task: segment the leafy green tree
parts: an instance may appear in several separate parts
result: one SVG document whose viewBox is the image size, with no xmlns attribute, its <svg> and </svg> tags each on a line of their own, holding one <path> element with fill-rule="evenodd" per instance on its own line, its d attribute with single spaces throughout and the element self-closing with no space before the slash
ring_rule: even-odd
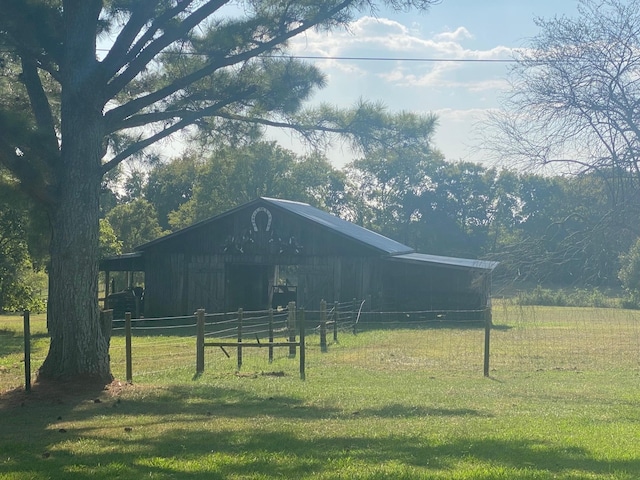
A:
<svg viewBox="0 0 640 480">
<path fill-rule="evenodd" d="M 633 239 L 630 229 L 619 226 L 613 216 L 607 199 L 606 184 L 598 175 L 581 175 L 574 177 L 532 175 L 511 173 L 501 176 L 502 181 L 507 180 L 508 185 L 498 182 L 499 199 L 504 199 L 509 211 L 498 211 L 499 222 L 492 225 L 492 246 L 488 253 L 501 261 L 499 272 L 510 278 L 543 284 L 557 284 L 587 286 L 615 286 L 617 282 L 618 258 L 621 251 L 626 251 Z M 628 219 L 635 218 L 636 213 L 628 212 Z"/>
<path fill-rule="evenodd" d="M 13 209 L 3 208 L 0 212 L 0 311 L 4 311 L 7 307 L 11 308 L 19 298 L 21 289 L 21 276 L 28 266 L 29 259 L 21 213 Z"/>
<path fill-rule="evenodd" d="M 640 305 L 640 237 L 631 247 L 628 252 L 624 253 L 621 257 L 621 268 L 618 275 L 623 286 L 630 296 L 635 305 Z"/>
<path fill-rule="evenodd" d="M 430 184 L 430 178 L 435 169 L 443 163 L 442 155 L 433 148 L 432 141 L 438 119 L 434 116 L 421 117 L 407 112 L 379 116 L 379 122 L 391 132 L 397 128 L 404 133 L 402 138 L 390 136 L 381 143 L 367 144 L 364 150 L 364 157 L 356 160 L 346 167 L 353 188 L 351 192 L 359 211 L 354 215 L 356 222 L 407 243 L 414 243 L 411 231 L 420 218 L 415 206 L 415 201 Z"/>
<path fill-rule="evenodd" d="M 247 1 L 236 8 L 236 2 L 195 0 L 0 0 L 0 44 L 18 67 L 6 77 L 5 83 L 18 99 L 0 106 L 0 162 L 11 170 L 23 188 L 47 210 L 51 223 L 48 323 L 51 340 L 48 354 L 39 372 L 42 378 L 95 378 L 105 382 L 111 378 L 107 342 L 99 329 L 98 312 L 99 202 L 103 176 L 123 161 L 189 126 L 204 126 L 220 138 L 231 136 L 244 125 L 293 127 L 300 132 L 341 133 L 361 138 L 376 138 L 378 105 L 360 105 L 347 114 L 326 107 L 303 113 L 302 104 L 326 79 L 315 67 L 297 60 L 278 57 L 289 39 L 313 28 L 330 29 L 347 25 L 358 11 L 376 8 L 374 3 L 357 0 L 329 0 L 309 2 Z M 380 2 L 393 7 L 426 9 L 434 0 L 391 0 Z M 98 38 L 110 34 L 114 40 L 107 52 L 96 52 Z"/>
<path fill-rule="evenodd" d="M 16 311 L 24 309 L 39 311 L 45 309 L 41 289 L 41 280 L 46 277 L 44 271 L 47 261 L 47 251 L 49 232 L 46 216 L 36 208 L 32 201 L 17 189 L 16 182 L 0 168 L 0 311 Z"/>
<path fill-rule="evenodd" d="M 245 146 L 220 148 L 215 151 L 198 166 L 190 199 L 180 205 L 178 209 L 169 214 L 169 221 L 173 229 L 182 228 L 195 222 L 223 212 L 261 196 L 270 196 L 305 202 L 332 211 L 338 211 L 344 203 L 345 176 L 333 168 L 327 159 L 317 154 L 301 157 L 279 146 L 274 142 L 257 142 Z"/>
<path fill-rule="evenodd" d="M 345 213 L 352 201 L 348 191 L 348 179 L 345 173 L 333 167 L 326 157 L 316 152 L 301 158 L 297 157 L 296 161 L 289 166 L 289 172 L 287 176 L 288 182 L 284 191 L 280 194 L 276 192 L 269 194 L 275 196 L 280 195 L 284 198 L 305 202 L 309 204 L 339 216 Z"/>
<path fill-rule="evenodd" d="M 121 243 L 121 249 L 126 252 L 133 251 L 137 246 L 155 239 L 163 235 L 168 232 L 163 231 L 158 222 L 156 208 L 147 200 L 141 198 L 130 202 L 118 205 L 111 210 L 107 215 L 106 219 L 115 234 L 117 241 Z M 105 224 L 105 235 L 109 233 Z M 112 240 L 111 245 L 115 244 Z"/>
<path fill-rule="evenodd" d="M 156 208 L 158 215 L 158 221 L 162 229 L 166 230 L 170 229 L 169 214 L 177 210 L 192 198 L 194 187 L 198 180 L 199 170 L 203 162 L 197 159 L 194 154 L 185 154 L 168 162 L 155 164 L 150 170 L 143 191 L 143 196 Z"/>
<path fill-rule="evenodd" d="M 123 242 L 119 240 L 113 228 L 108 220 L 105 218 L 100 220 L 99 226 L 100 230 L 99 244 L 100 250 L 100 258 L 104 258 L 109 256 L 120 255 L 122 252 Z"/>
</svg>

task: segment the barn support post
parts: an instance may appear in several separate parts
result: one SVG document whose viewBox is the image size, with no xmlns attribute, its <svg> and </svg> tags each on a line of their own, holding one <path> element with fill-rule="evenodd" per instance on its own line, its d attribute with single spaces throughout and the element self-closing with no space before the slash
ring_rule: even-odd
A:
<svg viewBox="0 0 640 480">
<path fill-rule="evenodd" d="M 269 358 L 269 363 L 273 362 L 274 353 L 273 344 L 274 340 L 273 323 L 273 309 L 269 307 L 268 316 L 268 338 L 269 346 L 268 350 Z"/>
<path fill-rule="evenodd" d="M 131 312 L 125 312 L 125 352 L 126 374 L 126 379 L 127 383 L 132 383 L 132 352 L 131 329 Z"/>
<path fill-rule="evenodd" d="M 288 307 L 288 327 L 289 342 L 295 343 L 296 339 L 296 334 L 295 330 L 296 322 L 296 302 L 289 302 Z M 292 358 L 296 356 L 296 345 L 290 345 L 289 350 L 289 357 Z"/>
<path fill-rule="evenodd" d="M 298 322 L 300 330 L 299 334 L 300 344 L 300 377 L 303 381 L 306 379 L 305 370 L 306 353 L 305 338 L 305 314 L 304 309 L 300 309 L 299 320 Z"/>
<path fill-rule="evenodd" d="M 238 316 L 237 339 L 238 343 L 237 350 L 237 366 L 238 372 L 241 368 L 243 360 L 242 339 L 242 335 L 243 313 L 243 309 L 239 307 L 238 312 Z"/>
<path fill-rule="evenodd" d="M 328 352 L 327 343 L 327 327 L 326 302 L 323 298 L 320 303 L 320 342 L 321 352 Z"/>
<path fill-rule="evenodd" d="M 489 372 L 490 364 L 489 366 L 490 356 L 490 338 L 492 323 L 492 310 L 490 304 L 486 309 L 484 313 L 485 321 L 485 330 L 484 353 L 484 376 L 489 378 Z"/>
<path fill-rule="evenodd" d="M 196 341 L 196 375 L 199 375 L 203 373 L 205 368 L 204 352 L 205 328 L 205 309 L 198 309 L 196 313 L 197 338 Z"/>
<path fill-rule="evenodd" d="M 25 392 L 31 392 L 31 345 L 30 322 L 30 310 L 24 310 L 23 315 L 23 324 L 24 346 L 24 361 L 25 383 Z"/>
</svg>

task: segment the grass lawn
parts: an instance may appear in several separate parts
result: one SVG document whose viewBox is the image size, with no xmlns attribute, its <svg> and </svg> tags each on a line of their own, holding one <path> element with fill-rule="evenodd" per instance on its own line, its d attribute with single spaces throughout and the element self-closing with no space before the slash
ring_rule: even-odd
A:
<svg viewBox="0 0 640 480">
<path fill-rule="evenodd" d="M 263 349 L 246 350 L 242 371 L 236 373 L 234 351 L 207 350 L 206 373 L 195 379 L 195 341 L 179 335 L 145 336 L 143 331 L 134 340 L 134 385 L 115 382 L 105 390 L 51 391 L 35 385 L 31 395 L 11 389 L 23 382 L 21 318 L 0 316 L 0 392 L 0 466 L 0 479 L 82 479 L 86 478 L 227 479 L 311 478 L 327 479 L 640 479 L 640 379 L 638 317 L 623 310 L 529 308 L 526 312 L 509 306 L 495 309 L 491 378 L 482 377 L 483 329 L 418 328 L 345 334 L 322 355 L 315 336 L 309 337 L 306 381 L 299 380 L 297 359 L 288 359 L 281 350 L 270 365 Z M 33 317 L 35 367 L 47 351 L 43 317 Z M 124 378 L 123 339 L 117 333 L 112 340 L 112 362 L 115 377 Z"/>
</svg>

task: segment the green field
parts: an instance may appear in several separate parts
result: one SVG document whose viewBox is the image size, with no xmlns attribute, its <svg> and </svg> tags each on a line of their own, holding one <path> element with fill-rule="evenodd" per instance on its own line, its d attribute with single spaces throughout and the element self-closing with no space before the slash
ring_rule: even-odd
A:
<svg viewBox="0 0 640 480">
<path fill-rule="evenodd" d="M 490 378 L 483 377 L 484 330 L 476 326 L 416 324 L 395 329 L 373 329 L 357 334 L 340 331 L 339 342 L 330 344 L 328 353 L 320 353 L 316 334 L 308 337 L 306 382 L 298 378 L 298 359 L 290 359 L 282 348 L 269 365 L 265 349 L 246 349 L 242 370 L 236 373 L 235 350 L 207 349 L 205 374 L 195 378 L 195 340 L 172 329 L 152 335 L 141 329 L 133 339 L 133 385 L 115 382 L 107 391 L 44 392 L 36 386 L 30 396 L 11 389 L 23 383 L 21 317 L 0 317 L 0 413 L 0 479 L 78 479 L 85 478 L 230 479 L 307 478 L 330 479 L 640 479 L 640 314 L 624 310 L 495 306 Z M 111 351 L 114 376 L 124 379 L 124 338 L 115 330 Z M 43 358 L 47 347 L 43 317 L 34 317 L 34 366 Z"/>
</svg>

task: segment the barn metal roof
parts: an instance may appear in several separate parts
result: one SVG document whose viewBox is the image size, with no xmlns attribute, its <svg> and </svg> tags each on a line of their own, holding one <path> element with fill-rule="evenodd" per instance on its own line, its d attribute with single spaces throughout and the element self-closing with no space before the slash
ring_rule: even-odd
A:
<svg viewBox="0 0 640 480">
<path fill-rule="evenodd" d="M 487 270 L 492 271 L 498 264 L 498 262 L 452 257 L 425 254 L 413 252 L 415 253 L 402 254 L 391 256 L 388 260 L 395 261 L 422 264 L 434 264 L 472 269 Z"/>
<path fill-rule="evenodd" d="M 305 203 L 265 197 L 262 197 L 262 200 L 313 222 L 359 242 L 377 249 L 389 255 L 394 255 L 415 251 L 410 247 L 372 231 L 311 206 Z"/>
<path fill-rule="evenodd" d="M 153 245 L 178 236 L 185 232 L 232 214 L 242 209 L 260 202 L 264 202 L 274 207 L 279 208 L 333 231 L 340 235 L 376 249 L 386 256 L 388 260 L 393 261 L 422 264 L 434 264 L 446 266 L 484 270 L 492 270 L 499 264 L 496 262 L 416 253 L 414 249 L 408 246 L 319 209 L 306 203 L 266 197 L 261 197 L 253 201 L 235 208 L 217 216 L 204 220 L 179 231 L 152 241 L 138 247 L 142 251 Z M 141 255 L 140 251 L 136 252 L 134 256 Z"/>
</svg>

